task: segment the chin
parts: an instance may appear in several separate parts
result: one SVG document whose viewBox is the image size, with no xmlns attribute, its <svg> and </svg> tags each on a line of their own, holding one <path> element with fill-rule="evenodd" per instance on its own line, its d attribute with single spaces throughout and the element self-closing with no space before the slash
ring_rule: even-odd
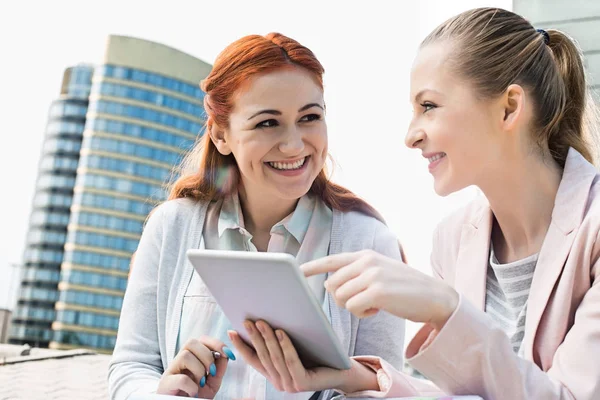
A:
<svg viewBox="0 0 600 400">
<path fill-rule="evenodd" d="M 306 188 L 276 188 L 276 191 L 281 199 L 290 200 L 297 200 L 299 199 L 308 193 L 310 189 L 310 187 Z"/>
<path fill-rule="evenodd" d="M 274 194 L 277 197 L 283 200 L 297 200 L 306 195 L 310 190 L 315 180 L 316 176 L 314 178 L 306 176 L 305 179 L 297 180 L 294 182 L 272 182 L 272 184 L 270 192 Z"/>
<path fill-rule="evenodd" d="M 445 180 L 439 179 L 434 181 L 434 190 L 436 194 L 442 197 L 446 197 L 465 188 L 470 185 L 461 184 L 458 182 L 453 182 Z"/>
<path fill-rule="evenodd" d="M 270 185 L 268 192 L 277 198 L 284 200 L 297 200 L 302 197 L 308 193 L 312 185 L 309 185 L 305 182 L 297 182 L 294 184 L 275 184 Z"/>
<path fill-rule="evenodd" d="M 435 181 L 434 184 L 434 190 L 436 194 L 442 197 L 445 197 L 455 192 L 456 190 L 451 187 L 451 185 L 449 185 L 445 182 L 441 181 Z"/>
</svg>

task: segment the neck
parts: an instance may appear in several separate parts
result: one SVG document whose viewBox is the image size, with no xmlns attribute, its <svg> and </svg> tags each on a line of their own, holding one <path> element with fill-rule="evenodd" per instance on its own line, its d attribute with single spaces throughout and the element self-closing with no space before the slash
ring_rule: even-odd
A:
<svg viewBox="0 0 600 400">
<path fill-rule="evenodd" d="M 509 168 L 506 163 L 494 173 L 487 174 L 484 184 L 478 185 L 488 199 L 495 218 L 494 226 L 492 230 L 492 241 L 495 252 L 500 262 L 511 262 L 539 252 L 551 221 L 555 199 L 562 176 L 562 171 L 552 160 L 544 161 L 540 156 L 531 154 L 526 157 L 515 157 L 509 160 Z"/>
<path fill-rule="evenodd" d="M 295 210 L 298 199 L 292 200 L 285 200 L 269 196 L 263 193 L 256 193 L 258 191 L 248 190 L 240 182 L 239 189 L 239 195 L 244 221 L 245 229 L 254 236 L 270 235 L 271 228 Z"/>
</svg>

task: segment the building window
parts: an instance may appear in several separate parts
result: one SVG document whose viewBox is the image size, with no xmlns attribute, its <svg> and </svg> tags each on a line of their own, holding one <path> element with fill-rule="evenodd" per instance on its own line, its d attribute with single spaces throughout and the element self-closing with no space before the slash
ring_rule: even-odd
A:
<svg viewBox="0 0 600 400">
<path fill-rule="evenodd" d="M 204 96 L 204 93 L 198 86 L 157 74 L 152 73 L 125 67 L 109 65 L 105 65 L 98 68 L 97 72 L 99 75 L 138 82 L 160 87 L 187 95 L 202 100 Z"/>
</svg>

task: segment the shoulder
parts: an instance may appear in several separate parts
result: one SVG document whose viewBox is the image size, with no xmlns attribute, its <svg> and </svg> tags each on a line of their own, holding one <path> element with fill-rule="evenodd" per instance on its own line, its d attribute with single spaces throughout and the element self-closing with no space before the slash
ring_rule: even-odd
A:
<svg viewBox="0 0 600 400">
<path fill-rule="evenodd" d="M 197 211 L 209 202 L 204 202 L 189 198 L 179 198 L 177 199 L 169 200 L 164 202 L 159 205 L 153 210 L 151 214 L 155 212 L 163 215 L 163 217 L 173 217 L 190 215 Z"/>
<path fill-rule="evenodd" d="M 356 211 L 346 212 L 334 211 L 334 232 L 339 232 L 339 239 L 342 243 L 342 251 L 347 252 L 358 251 L 367 249 L 371 249 L 383 254 L 397 258 L 400 258 L 401 248 L 397 237 L 384 223 L 373 217 Z"/>
<path fill-rule="evenodd" d="M 184 233 L 188 232 L 190 225 L 205 213 L 209 203 L 188 198 L 178 198 L 180 199 L 169 200 L 162 203 L 155 208 L 149 213 L 144 230 L 147 231 L 162 232 L 163 236 L 169 236 L 177 232 Z"/>
<path fill-rule="evenodd" d="M 334 229 L 336 228 L 341 232 L 343 236 L 370 236 L 373 240 L 376 236 L 391 232 L 387 226 L 384 223 L 373 217 L 357 211 L 341 212 L 343 211 L 334 210 Z"/>
<path fill-rule="evenodd" d="M 435 236 L 460 239 L 462 228 L 465 224 L 470 224 L 477 226 L 481 220 L 487 216 L 491 212 L 489 204 L 484 196 L 481 194 L 468 203 L 454 211 L 440 221 L 437 225 L 435 231 Z"/>
<path fill-rule="evenodd" d="M 349 229 L 360 229 L 369 228 L 374 230 L 383 228 L 387 229 L 386 225 L 377 219 L 361 212 L 356 211 L 352 211 L 344 212 L 345 211 L 334 210 L 334 217 L 336 214 L 339 218 L 344 228 Z"/>
<path fill-rule="evenodd" d="M 581 238 L 586 238 L 588 243 L 592 245 L 591 251 L 592 255 L 592 263 L 600 259 L 600 180 L 600 176 L 597 175 L 592 184 L 585 209 L 582 218 L 581 224 L 578 231 L 578 236 Z"/>
<path fill-rule="evenodd" d="M 442 276 L 449 276 L 448 272 L 444 272 L 440 269 L 453 270 L 453 264 L 457 258 L 460 250 L 463 228 L 469 225 L 475 227 L 479 226 L 484 218 L 490 218 L 491 210 L 487 199 L 481 194 L 470 202 L 451 213 L 440 221 L 437 225 L 433 233 L 432 242 L 431 257 L 432 267 Z"/>
<path fill-rule="evenodd" d="M 155 262 L 162 274 L 167 274 L 169 281 L 175 272 L 175 265 L 178 265 L 182 249 L 186 249 L 194 244 L 196 238 L 195 231 L 201 231 L 202 226 L 193 223 L 200 220 L 207 207 L 208 202 L 202 202 L 192 199 L 182 198 L 163 202 L 152 210 L 149 214 L 135 255 L 137 261 L 140 256 L 144 260 L 141 264 L 153 265 Z M 168 268 L 161 268 L 160 265 L 168 265 Z"/>
<path fill-rule="evenodd" d="M 596 176 L 591 185 L 588 200 L 584 214 L 584 220 L 590 219 L 596 222 L 600 222 L 600 175 L 596 175 Z"/>
<path fill-rule="evenodd" d="M 149 219 L 160 218 L 167 224 L 174 222 L 179 222 L 193 216 L 194 215 L 207 207 L 208 202 L 199 201 L 194 199 L 186 198 L 178 198 L 180 199 L 169 200 L 162 203 L 150 212 Z"/>
</svg>

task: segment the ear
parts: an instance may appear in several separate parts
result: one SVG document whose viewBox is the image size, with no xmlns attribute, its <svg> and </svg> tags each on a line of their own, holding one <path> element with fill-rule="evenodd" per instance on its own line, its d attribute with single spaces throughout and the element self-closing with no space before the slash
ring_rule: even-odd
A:
<svg viewBox="0 0 600 400">
<path fill-rule="evenodd" d="M 503 109 L 503 114 L 502 126 L 504 130 L 513 131 L 520 124 L 524 111 L 526 99 L 524 88 L 517 84 L 511 84 L 503 94 L 501 102 Z"/>
<path fill-rule="evenodd" d="M 213 123 L 208 130 L 208 133 L 213 143 L 219 152 L 223 155 L 228 155 L 232 152 L 225 138 L 225 130 L 221 128 L 217 125 Z"/>
</svg>

